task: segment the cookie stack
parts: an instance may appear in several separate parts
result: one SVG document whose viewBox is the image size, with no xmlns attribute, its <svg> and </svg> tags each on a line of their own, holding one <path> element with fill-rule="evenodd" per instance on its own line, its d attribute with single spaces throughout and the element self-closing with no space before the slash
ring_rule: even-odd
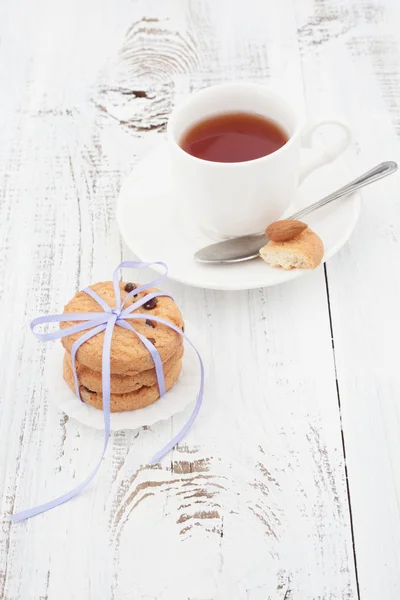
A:
<svg viewBox="0 0 400 600">
<path fill-rule="evenodd" d="M 111 347 L 111 397 L 110 404 L 111 412 L 129 411 L 145 407 L 156 401 L 159 395 L 156 373 L 151 355 L 139 338 L 132 332 L 116 325 L 113 331 Z M 129 321 L 138 333 L 146 337 L 157 349 L 163 364 L 166 390 L 171 389 L 180 375 L 183 355 L 183 338 L 171 328 L 151 320 L 153 315 L 168 321 L 183 330 L 183 318 L 177 306 L 171 298 L 161 296 L 150 300 L 134 312 L 145 313 L 147 318 Z M 102 409 L 102 356 L 104 337 L 104 331 L 92 337 L 80 346 L 76 355 L 76 367 L 82 401 L 96 408 Z M 83 292 L 78 292 L 64 308 L 64 313 L 99 312 L 99 305 L 92 297 Z M 75 387 L 71 361 L 71 350 L 73 344 L 85 331 L 61 338 L 65 351 L 63 371 L 65 380 L 75 393 Z M 116 306 L 113 283 L 109 281 L 95 284 L 90 287 L 112 307 Z M 124 301 L 129 292 L 137 288 L 137 284 L 120 282 L 121 300 Z M 150 288 L 128 299 L 124 307 L 128 307 L 134 302 L 151 292 L 158 291 L 154 288 Z M 60 323 L 62 329 L 77 323 L 72 320 Z"/>
</svg>

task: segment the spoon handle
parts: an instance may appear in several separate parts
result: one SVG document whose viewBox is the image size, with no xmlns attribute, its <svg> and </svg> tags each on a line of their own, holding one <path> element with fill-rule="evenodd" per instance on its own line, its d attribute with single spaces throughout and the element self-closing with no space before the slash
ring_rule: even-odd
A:
<svg viewBox="0 0 400 600">
<path fill-rule="evenodd" d="M 285 218 L 292 220 L 300 219 L 311 212 L 341 197 L 352 193 L 356 190 L 372 183 L 396 171 L 397 169 L 397 164 L 392 161 L 387 161 L 381 163 L 368 171 L 351 182 L 317 202 L 297 212 L 291 216 Z"/>
</svg>

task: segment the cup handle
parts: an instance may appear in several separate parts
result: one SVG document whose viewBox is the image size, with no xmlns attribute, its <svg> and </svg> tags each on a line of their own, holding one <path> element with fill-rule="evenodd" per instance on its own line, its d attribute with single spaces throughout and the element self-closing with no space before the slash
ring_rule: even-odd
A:
<svg viewBox="0 0 400 600">
<path fill-rule="evenodd" d="M 314 121 L 305 126 L 302 135 L 299 181 L 299 184 L 313 171 L 323 165 L 333 161 L 348 148 L 351 142 L 352 137 L 350 129 L 344 121 L 335 118 L 327 119 Z M 339 141 L 329 147 L 320 147 L 317 149 L 313 144 L 313 138 L 316 131 L 326 125 L 334 125 L 342 129 L 343 135 Z"/>
</svg>

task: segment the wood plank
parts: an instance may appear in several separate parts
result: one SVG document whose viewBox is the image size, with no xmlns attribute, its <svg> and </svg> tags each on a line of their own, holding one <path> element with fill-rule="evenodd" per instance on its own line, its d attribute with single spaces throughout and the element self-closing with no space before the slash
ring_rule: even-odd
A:
<svg viewBox="0 0 400 600">
<path fill-rule="evenodd" d="M 397 346 L 400 329 L 397 300 L 400 289 L 400 278 L 397 270 L 400 211 L 398 200 L 399 175 L 365 190 L 363 211 L 356 232 L 346 247 L 327 265 L 337 372 L 355 540 L 361 599 L 397 598 L 400 588 L 400 477 L 397 467 L 400 457 L 398 396 L 400 389 L 397 362 Z M 312 111 L 335 108 L 346 117 L 354 130 L 355 146 L 348 159 L 355 172 L 361 172 L 379 161 L 399 158 L 399 43 L 398 26 L 400 17 L 398 3 L 388 2 L 323 2 L 305 6 L 303 2 L 296 2 L 304 78 L 308 104 Z"/>
</svg>

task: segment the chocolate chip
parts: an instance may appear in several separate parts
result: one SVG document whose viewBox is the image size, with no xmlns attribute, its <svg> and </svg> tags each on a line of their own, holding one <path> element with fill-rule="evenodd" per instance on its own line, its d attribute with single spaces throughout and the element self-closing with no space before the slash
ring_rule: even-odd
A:
<svg viewBox="0 0 400 600">
<path fill-rule="evenodd" d="M 151 310 L 155 308 L 157 304 L 157 297 L 153 298 L 148 301 L 143 305 L 144 309 L 149 310 Z"/>
<path fill-rule="evenodd" d="M 145 320 L 147 321 L 145 321 L 147 325 L 153 328 L 155 328 L 155 326 L 156 326 L 154 322 L 148 319 Z"/>
<path fill-rule="evenodd" d="M 156 344 L 156 340 L 153 338 L 147 338 L 149 342 L 150 342 L 154 345 Z"/>
<path fill-rule="evenodd" d="M 94 392 L 88 388 L 86 386 L 82 385 L 83 390 L 89 393 L 96 393 Z"/>
<path fill-rule="evenodd" d="M 185 325 L 183 322 L 182 327 L 182 332 L 185 332 Z"/>
<path fill-rule="evenodd" d="M 130 282 L 125 284 L 124 290 L 129 293 L 138 287 L 137 286 L 137 285 L 133 283 Z"/>
</svg>

